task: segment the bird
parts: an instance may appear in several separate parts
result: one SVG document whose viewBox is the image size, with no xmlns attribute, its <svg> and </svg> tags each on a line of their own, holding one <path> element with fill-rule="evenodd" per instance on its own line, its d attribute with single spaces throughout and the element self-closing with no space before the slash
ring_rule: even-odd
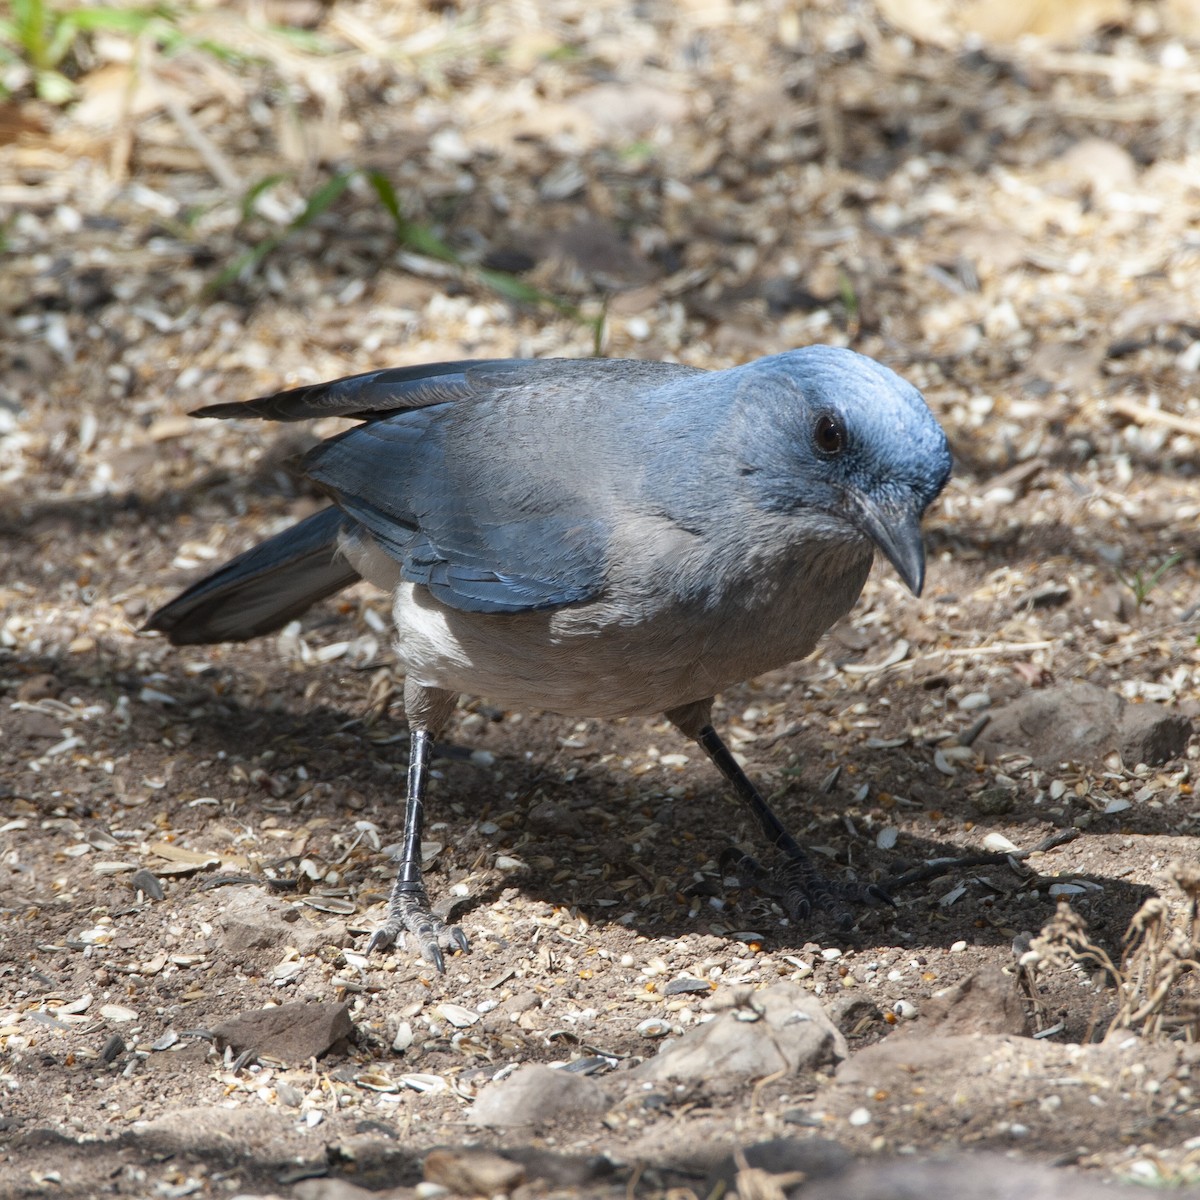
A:
<svg viewBox="0 0 1200 1200">
<path fill-rule="evenodd" d="M 145 625 L 180 645 L 243 641 L 280 629 L 318 601 L 364 578 L 390 594 L 410 744 L 403 837 L 385 919 L 369 939 L 367 951 L 386 950 L 411 935 L 424 959 L 443 972 L 446 952 L 469 951 L 465 933 L 434 914 L 423 877 L 420 849 L 432 749 L 463 693 L 515 710 L 538 709 L 578 719 L 661 714 L 699 746 L 751 812 L 782 862 L 776 873 L 785 910 L 798 919 L 824 909 L 846 925 L 850 907 L 888 897 L 881 890 L 826 879 L 776 815 L 713 727 L 713 698 L 725 689 L 805 657 L 858 599 L 878 551 L 917 597 L 926 577 L 922 518 L 951 476 L 951 454 L 945 434 L 919 390 L 883 364 L 846 348 L 811 344 L 717 371 L 671 362 L 612 359 L 475 359 L 381 369 L 196 410 L 196 416 L 289 422 L 336 416 L 359 422 L 304 454 L 298 470 L 330 497 L 329 505 L 231 560 L 155 611 Z"/>
</svg>

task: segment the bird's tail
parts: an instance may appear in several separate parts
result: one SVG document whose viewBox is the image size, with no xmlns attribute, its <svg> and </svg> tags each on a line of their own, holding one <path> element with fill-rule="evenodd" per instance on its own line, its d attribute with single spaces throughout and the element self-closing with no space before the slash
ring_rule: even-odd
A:
<svg viewBox="0 0 1200 1200">
<path fill-rule="evenodd" d="M 320 600 L 359 580 L 360 576 L 338 551 L 339 535 L 349 519 L 336 507 L 332 505 L 235 557 L 152 614 L 144 628 L 165 633 L 173 644 L 198 644 L 247 640 L 279 629 Z"/>
</svg>

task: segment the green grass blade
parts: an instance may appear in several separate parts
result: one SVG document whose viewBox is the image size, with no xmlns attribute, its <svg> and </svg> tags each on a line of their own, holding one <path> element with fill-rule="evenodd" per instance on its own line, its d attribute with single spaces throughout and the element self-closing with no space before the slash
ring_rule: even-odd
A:
<svg viewBox="0 0 1200 1200">
<path fill-rule="evenodd" d="M 139 35 L 155 21 L 163 20 L 169 22 L 176 18 L 167 8 L 153 7 L 137 9 L 95 8 L 77 8 L 64 17 L 64 23 L 69 22 L 78 31 L 100 31 L 124 33 L 133 36 Z"/>
<path fill-rule="evenodd" d="M 290 232 L 304 228 L 329 209 L 350 183 L 357 172 L 351 170 L 337 173 L 322 185 L 311 195 L 304 208 L 288 226 L 286 231 Z"/>
<path fill-rule="evenodd" d="M 451 247 L 425 226 L 407 219 L 404 215 L 396 192 L 390 180 L 379 170 L 364 171 L 364 176 L 392 220 L 397 240 L 411 250 L 439 260 L 461 266 L 461 260 Z"/>
<path fill-rule="evenodd" d="M 286 173 L 273 173 L 251 185 L 245 193 L 242 199 L 240 208 L 242 222 L 248 221 L 254 214 L 254 205 L 259 198 L 278 183 L 292 177 Z"/>
<path fill-rule="evenodd" d="M 343 171 L 333 176 L 312 193 L 301 212 L 282 229 L 266 237 L 225 266 L 204 290 L 206 295 L 216 294 L 238 279 L 253 272 L 268 255 L 285 243 L 292 234 L 306 227 L 329 209 L 350 183 L 357 171 Z M 275 181 L 267 180 L 253 186 L 258 195 Z"/>
</svg>

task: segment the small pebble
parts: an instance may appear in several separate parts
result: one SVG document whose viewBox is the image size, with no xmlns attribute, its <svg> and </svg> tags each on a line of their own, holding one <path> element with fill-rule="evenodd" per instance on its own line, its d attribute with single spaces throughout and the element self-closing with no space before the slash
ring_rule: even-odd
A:
<svg viewBox="0 0 1200 1200">
<path fill-rule="evenodd" d="M 850 1125 L 857 1127 L 865 1126 L 871 1122 L 872 1118 L 870 1111 L 864 1107 L 858 1107 L 849 1114 L 848 1120 Z"/>
<path fill-rule="evenodd" d="M 1139 1159 L 1129 1165 L 1128 1172 L 1141 1182 L 1160 1182 L 1160 1172 L 1155 1163 L 1147 1159 Z"/>
<path fill-rule="evenodd" d="M 426 1182 L 435 1184 L 457 1195 L 494 1197 L 507 1195 L 525 1179 L 525 1167 L 485 1148 L 465 1148 L 435 1149 L 427 1155 L 423 1167 Z"/>
<path fill-rule="evenodd" d="M 901 999 L 897 1001 L 893 1006 L 893 1011 L 895 1015 L 904 1020 L 911 1020 L 916 1018 L 918 1014 L 918 1010 L 916 1005 L 909 1001 Z"/>
<path fill-rule="evenodd" d="M 639 1036 L 646 1038 L 662 1038 L 671 1032 L 670 1023 L 660 1018 L 649 1018 L 637 1024 L 636 1029 Z"/>
<path fill-rule="evenodd" d="M 961 952 L 967 950 L 968 943 L 964 940 L 960 940 L 953 943 L 950 947 L 950 952 Z"/>
<path fill-rule="evenodd" d="M 667 996 L 692 993 L 710 993 L 713 987 L 709 981 L 687 977 L 683 977 L 672 981 L 665 986 L 662 993 Z"/>
<path fill-rule="evenodd" d="M 435 1015 L 457 1028 L 465 1028 L 476 1023 L 480 1018 L 478 1013 L 459 1005 L 451 1003 L 442 1003 L 433 1010 Z"/>
<path fill-rule="evenodd" d="M 1002 834 L 992 831 L 987 834 L 984 839 L 984 847 L 991 851 L 1001 853 L 1011 853 L 1016 852 L 1020 849 L 1009 839 Z"/>
</svg>

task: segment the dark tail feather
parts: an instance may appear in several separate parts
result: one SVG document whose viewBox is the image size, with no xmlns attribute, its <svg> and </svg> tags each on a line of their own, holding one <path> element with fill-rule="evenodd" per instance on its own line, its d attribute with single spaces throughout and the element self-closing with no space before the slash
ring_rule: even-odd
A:
<svg viewBox="0 0 1200 1200">
<path fill-rule="evenodd" d="M 307 610 L 311 605 L 357 581 L 361 577 L 338 552 L 338 536 L 348 518 L 332 505 L 239 555 L 159 609 L 148 619 L 145 628 L 166 633 L 173 644 L 198 644 L 247 640 L 277 630 Z"/>
</svg>

